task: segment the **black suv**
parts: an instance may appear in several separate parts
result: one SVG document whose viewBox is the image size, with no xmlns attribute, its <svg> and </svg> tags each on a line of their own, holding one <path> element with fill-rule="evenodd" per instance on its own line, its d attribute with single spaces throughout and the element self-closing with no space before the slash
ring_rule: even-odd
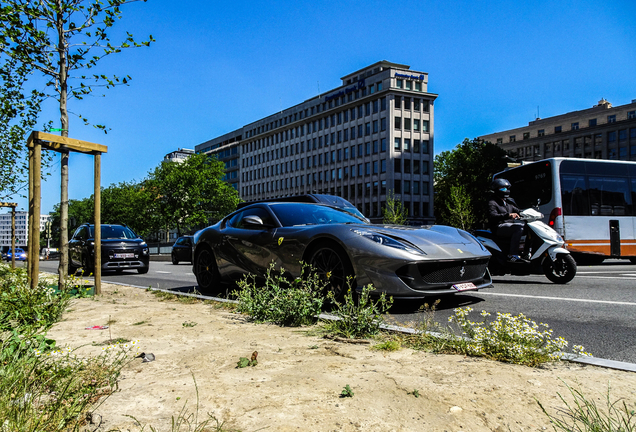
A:
<svg viewBox="0 0 636 432">
<path fill-rule="evenodd" d="M 129 228 L 123 225 L 111 224 L 101 225 L 101 271 L 121 271 L 125 269 L 135 269 L 142 274 L 147 273 L 149 268 L 149 250 L 146 242 Z M 77 228 L 69 243 L 69 273 L 73 275 L 78 268 L 83 268 L 85 274 L 93 273 L 94 257 L 94 224 L 84 224 Z"/>
</svg>

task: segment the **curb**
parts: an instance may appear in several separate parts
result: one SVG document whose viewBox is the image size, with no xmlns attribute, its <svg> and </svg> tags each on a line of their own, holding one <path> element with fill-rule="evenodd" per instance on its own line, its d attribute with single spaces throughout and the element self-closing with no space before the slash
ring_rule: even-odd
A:
<svg viewBox="0 0 636 432">
<path fill-rule="evenodd" d="M 632 363 L 617 361 L 589 356 L 576 356 L 570 353 L 561 353 L 561 359 L 575 363 L 593 366 L 601 367 L 629 372 L 636 372 L 636 364 Z M 238 300 L 233 300 L 195 294 L 177 292 L 167 289 L 137 286 L 121 283 L 107 282 L 115 285 L 128 286 L 135 288 L 146 289 L 153 291 L 158 291 L 172 294 L 197 298 L 204 300 L 211 300 L 223 303 L 232 303 L 237 304 Z M 417 330 L 411 328 L 382 324 L 381 329 L 408 334 L 416 334 Z M 339 318 L 329 314 L 321 313 L 318 318 L 328 320 L 338 320 Z M 438 332 L 426 332 L 435 336 L 443 336 Z"/>
</svg>

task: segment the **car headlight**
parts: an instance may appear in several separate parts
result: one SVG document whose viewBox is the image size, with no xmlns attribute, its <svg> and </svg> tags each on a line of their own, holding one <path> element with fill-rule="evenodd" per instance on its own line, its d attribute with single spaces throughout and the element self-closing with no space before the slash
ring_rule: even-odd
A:
<svg viewBox="0 0 636 432">
<path fill-rule="evenodd" d="M 353 232 L 370 240 L 382 245 L 402 250 L 414 254 L 421 254 L 426 255 L 426 253 L 420 249 L 413 245 L 404 243 L 396 240 L 390 237 L 370 230 L 360 229 L 352 229 L 352 233 Z"/>
</svg>

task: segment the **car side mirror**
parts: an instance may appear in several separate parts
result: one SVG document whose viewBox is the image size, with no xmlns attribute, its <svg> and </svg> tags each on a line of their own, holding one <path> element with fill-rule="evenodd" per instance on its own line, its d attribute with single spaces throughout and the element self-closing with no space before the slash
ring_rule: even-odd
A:
<svg viewBox="0 0 636 432">
<path fill-rule="evenodd" d="M 262 220 L 259 216 L 253 215 L 247 215 L 249 216 L 245 216 L 242 220 L 242 224 L 247 227 L 264 227 L 264 224 Z"/>
</svg>

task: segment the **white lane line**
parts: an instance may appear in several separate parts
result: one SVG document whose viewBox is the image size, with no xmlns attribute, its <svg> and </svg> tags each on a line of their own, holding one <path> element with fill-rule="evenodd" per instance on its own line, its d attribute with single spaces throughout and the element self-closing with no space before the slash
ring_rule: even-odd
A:
<svg viewBox="0 0 636 432">
<path fill-rule="evenodd" d="M 613 277 L 614 276 L 595 276 L 579 275 L 577 272 L 577 277 L 583 278 L 598 279 L 617 279 L 628 280 L 632 280 L 636 275 L 627 274 Z"/>
<path fill-rule="evenodd" d="M 563 298 L 547 296 L 537 296 L 516 294 L 496 293 L 480 291 L 478 294 L 481 295 L 501 296 L 508 297 L 512 297 L 527 298 L 549 300 L 569 301 L 573 302 L 594 303 L 617 305 L 636 306 L 636 303 L 632 302 L 607 301 L 601 300 L 597 300 L 574 298 Z"/>
<path fill-rule="evenodd" d="M 172 274 L 172 272 L 164 271 L 155 271 L 155 273 L 168 274 Z"/>
</svg>

